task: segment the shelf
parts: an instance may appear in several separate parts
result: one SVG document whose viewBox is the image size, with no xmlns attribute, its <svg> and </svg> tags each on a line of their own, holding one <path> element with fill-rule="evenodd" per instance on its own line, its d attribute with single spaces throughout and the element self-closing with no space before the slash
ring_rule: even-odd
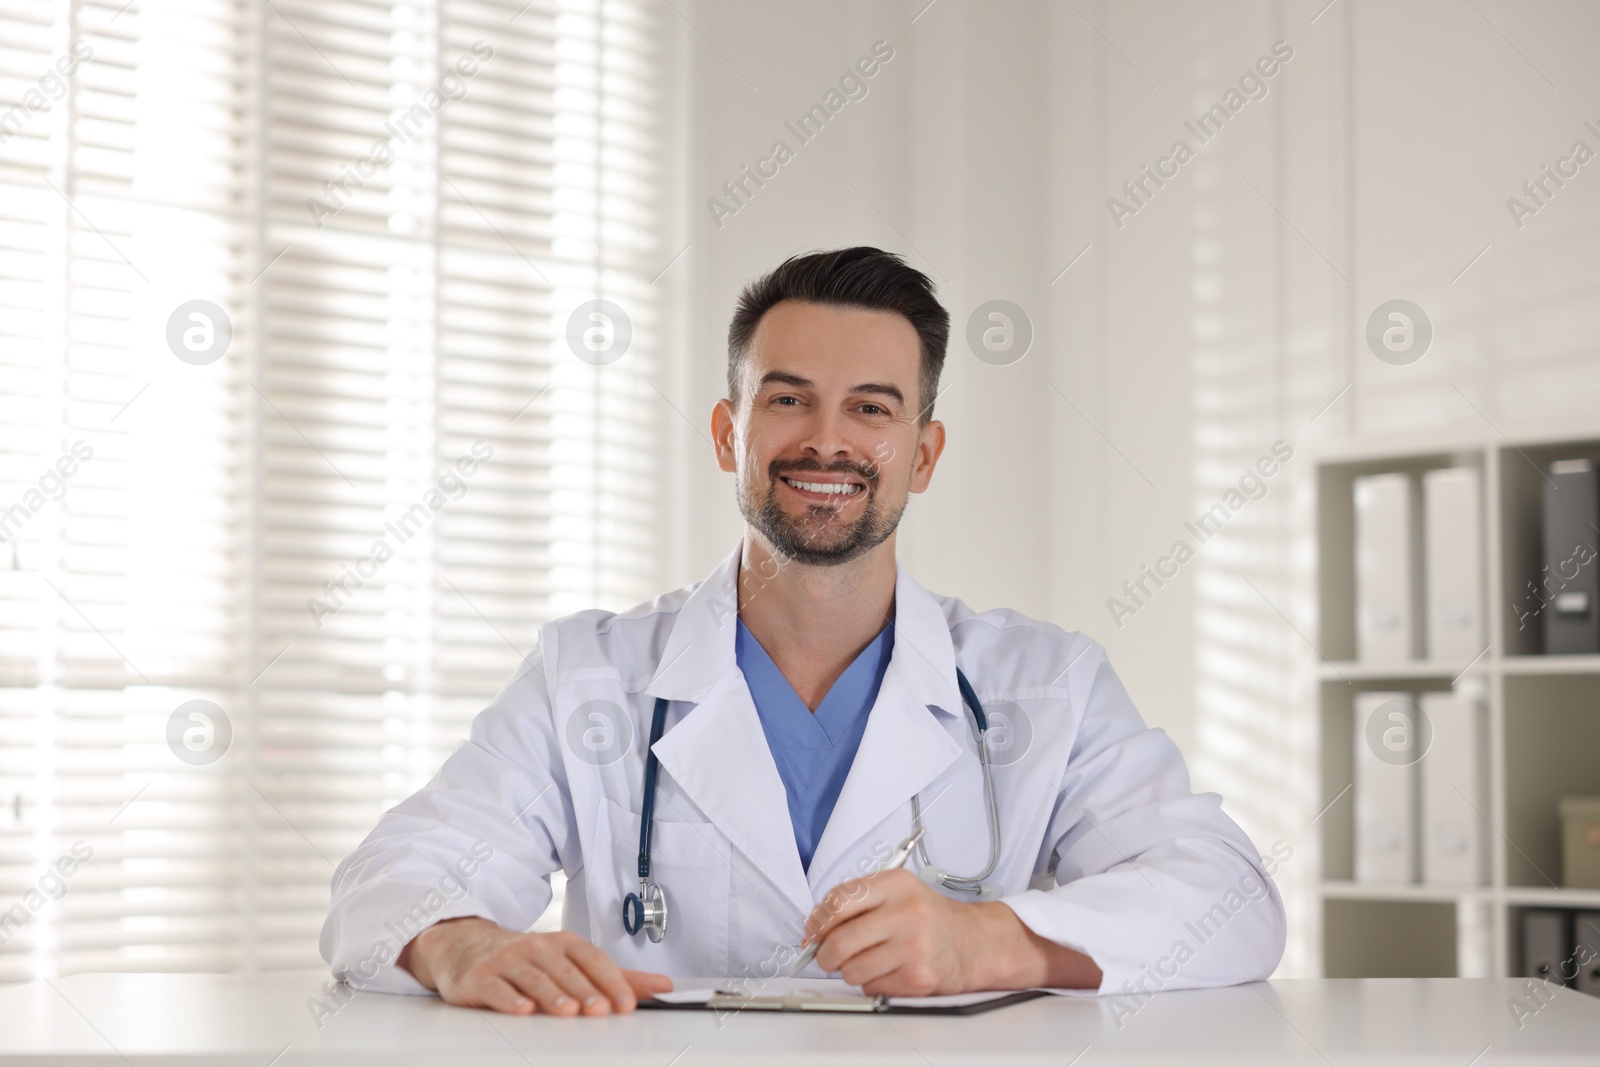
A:
<svg viewBox="0 0 1600 1067">
<path fill-rule="evenodd" d="M 1358 441 L 1341 454 L 1319 454 L 1316 467 L 1316 642 L 1325 659 L 1315 664 L 1317 801 L 1321 875 L 1317 890 L 1322 916 L 1321 958 L 1327 976 L 1511 975 L 1520 972 L 1522 915 L 1531 908 L 1600 913 L 1600 889 L 1570 889 L 1548 884 L 1562 869 L 1561 799 L 1600 794 L 1600 655 L 1544 655 L 1543 620 L 1530 616 L 1530 585 L 1542 571 L 1544 471 L 1556 460 L 1583 458 L 1600 464 L 1600 429 L 1592 422 L 1573 433 L 1546 432 L 1512 440 L 1487 433 L 1469 442 L 1426 437 Z M 1471 687 L 1484 705 L 1484 791 L 1479 814 L 1497 832 L 1485 836 L 1493 884 L 1460 886 L 1354 882 L 1356 822 L 1352 784 L 1359 735 L 1353 707 L 1362 691 L 1436 692 Z M 1364 474 L 1395 472 L 1417 479 L 1444 466 L 1472 467 L 1481 472 L 1484 637 L 1492 646 L 1474 659 L 1357 661 L 1354 484 Z"/>
<path fill-rule="evenodd" d="M 1465 899 L 1488 898 L 1494 890 L 1487 886 L 1467 886 L 1429 885 L 1413 883 L 1363 883 L 1341 880 L 1323 881 L 1323 897 L 1330 899 L 1360 900 L 1454 902 Z"/>
<path fill-rule="evenodd" d="M 1515 443 L 1509 449 L 1563 447 L 1592 440 L 1597 436 L 1593 418 L 1583 418 L 1564 425 L 1534 424 L 1523 426 L 1502 425 L 1497 429 L 1485 426 L 1481 435 L 1474 438 L 1451 432 L 1442 434 L 1430 430 L 1416 431 L 1397 431 L 1374 435 L 1365 434 L 1345 441 L 1321 443 L 1311 454 L 1317 465 L 1344 466 L 1381 461 L 1408 461 L 1431 455 L 1473 453 L 1507 449 L 1508 437 L 1500 432 L 1502 428 Z M 1526 462 L 1518 456 L 1517 463 Z"/>
<path fill-rule="evenodd" d="M 1471 663 L 1428 661 L 1424 660 L 1383 663 L 1370 663 L 1358 661 L 1324 661 L 1319 664 L 1318 675 L 1322 681 L 1427 680 L 1453 681 L 1463 674 L 1478 675 L 1488 673 L 1497 662 L 1505 674 L 1519 676 L 1542 675 L 1573 675 L 1600 674 L 1600 655 L 1516 655 L 1495 659 L 1491 653 Z"/>
<path fill-rule="evenodd" d="M 1508 904 L 1522 906 L 1546 906 L 1566 908 L 1600 909 L 1600 889 L 1585 889 L 1546 887 L 1508 886 L 1504 892 Z"/>
<path fill-rule="evenodd" d="M 1392 679 L 1399 680 L 1427 679 L 1452 681 L 1464 673 L 1480 674 L 1487 671 L 1487 656 L 1473 663 L 1424 661 L 1373 663 L 1352 661 L 1324 662 L 1319 666 L 1319 677 L 1324 681 L 1367 681 Z"/>
<path fill-rule="evenodd" d="M 1600 655 L 1524 655 L 1505 657 L 1502 661 L 1504 673 L 1511 675 L 1600 674 Z"/>
<path fill-rule="evenodd" d="M 1412 883 L 1361 883 L 1345 880 L 1327 880 L 1322 883 L 1322 896 L 1326 899 L 1410 902 L 1416 901 L 1450 903 L 1467 900 L 1482 901 L 1499 895 L 1509 906 L 1533 906 L 1600 910 L 1600 889 L 1578 889 L 1553 887 L 1509 886 L 1499 891 L 1489 886 L 1455 886 Z"/>
</svg>

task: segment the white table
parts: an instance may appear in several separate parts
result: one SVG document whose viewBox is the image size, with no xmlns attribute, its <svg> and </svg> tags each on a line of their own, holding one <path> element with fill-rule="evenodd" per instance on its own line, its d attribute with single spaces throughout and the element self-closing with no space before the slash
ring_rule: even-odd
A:
<svg viewBox="0 0 1600 1067">
<path fill-rule="evenodd" d="M 305 1064 L 467 1065 L 519 1067 L 557 1063 L 682 1067 L 704 1064 L 986 1066 L 992 1063 L 1088 1067 L 1142 1064 L 1435 1065 L 1493 1067 L 1510 1064 L 1600 1065 L 1600 1000 L 1562 989 L 1519 1029 L 1507 1002 L 1522 993 L 1520 979 L 1286 980 L 1223 989 L 1159 993 L 1133 1016 L 1116 1019 L 1108 998 L 1045 998 L 971 1017 L 827 1016 L 746 1012 L 720 1019 L 710 1012 L 653 1011 L 603 1018 L 506 1017 L 451 1007 L 435 999 L 358 993 L 319 1029 L 306 1002 L 320 994 L 324 974 L 257 976 L 91 974 L 0 989 L 0 1063 L 63 1066 L 173 1063 L 286 1067 Z"/>
</svg>

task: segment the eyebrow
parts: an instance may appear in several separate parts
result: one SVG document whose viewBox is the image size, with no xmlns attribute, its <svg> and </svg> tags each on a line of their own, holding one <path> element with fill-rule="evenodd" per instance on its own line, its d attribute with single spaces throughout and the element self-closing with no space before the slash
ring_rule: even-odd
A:
<svg viewBox="0 0 1600 1067">
<path fill-rule="evenodd" d="M 815 382 L 800 375 L 782 371 L 768 371 L 759 381 L 757 391 L 764 389 L 770 384 L 783 384 L 802 389 L 815 389 Z M 904 399 L 902 391 L 895 385 L 888 383 L 861 383 L 850 388 L 850 393 L 877 395 L 892 398 L 903 407 Z"/>
</svg>

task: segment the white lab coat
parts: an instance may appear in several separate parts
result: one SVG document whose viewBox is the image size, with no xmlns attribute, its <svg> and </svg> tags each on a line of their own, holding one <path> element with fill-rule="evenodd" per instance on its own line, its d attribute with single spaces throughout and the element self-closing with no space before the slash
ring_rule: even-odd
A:
<svg viewBox="0 0 1600 1067">
<path fill-rule="evenodd" d="M 1089 954 L 1103 971 L 1102 993 L 1218 985 L 1261 979 L 1275 970 L 1285 943 L 1284 905 L 1253 845 L 1212 794 L 1194 794 L 1180 752 L 1163 731 L 1146 727 L 1096 641 L 1005 609 L 976 613 L 957 599 L 934 596 L 897 566 L 894 649 L 855 759 L 809 868 L 802 868 L 780 777 L 734 651 L 738 547 L 705 580 L 619 614 L 590 610 L 551 621 L 511 682 L 473 722 L 470 736 L 426 786 L 393 808 L 337 870 L 320 949 L 338 976 L 363 989 L 418 993 L 424 988 L 391 961 L 418 929 L 447 918 L 477 914 L 510 929 L 530 928 L 552 900 L 549 876 L 559 869 L 569 878 L 562 920 L 625 967 L 688 977 L 759 979 L 786 971 L 806 916 L 833 885 L 865 872 L 911 832 L 911 796 L 921 791 L 930 861 L 958 875 L 981 871 L 989 850 L 981 767 L 954 675 L 958 662 L 989 713 L 1002 846 L 991 885 L 1035 934 Z M 622 897 L 635 889 L 646 744 L 656 697 L 671 700 L 659 757 L 651 873 L 668 894 L 669 924 L 662 944 L 624 933 Z"/>
</svg>

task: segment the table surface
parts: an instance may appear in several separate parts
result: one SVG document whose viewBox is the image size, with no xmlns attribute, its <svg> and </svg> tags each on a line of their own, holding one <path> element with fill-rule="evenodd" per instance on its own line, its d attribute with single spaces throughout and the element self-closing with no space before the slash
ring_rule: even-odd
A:
<svg viewBox="0 0 1600 1067">
<path fill-rule="evenodd" d="M 982 1067 L 990 1063 L 1094 1066 L 1100 1064 L 1361 1064 L 1418 1064 L 1484 1067 L 1511 1064 L 1600 1064 L 1600 999 L 1559 989 L 1542 1004 L 1528 995 L 1523 979 L 1281 980 L 1227 988 L 1159 993 L 1139 1007 L 1127 999 L 1047 997 L 971 1017 L 799 1015 L 790 1013 L 653 1011 L 599 1018 L 507 1017 L 446 1005 L 434 998 L 355 992 L 319 1026 L 309 1004 L 323 995 L 324 973 L 247 976 L 168 974 L 87 974 L 0 988 L 0 1063 L 61 1066 L 174 1063 L 285 1067 L 310 1064 L 467 1064 L 521 1067 L 555 1062 L 638 1067 L 692 1067 L 696 1064 L 861 1064 Z M 1510 1003 L 1521 1000 L 1527 1010 L 1519 1020 Z"/>
</svg>

